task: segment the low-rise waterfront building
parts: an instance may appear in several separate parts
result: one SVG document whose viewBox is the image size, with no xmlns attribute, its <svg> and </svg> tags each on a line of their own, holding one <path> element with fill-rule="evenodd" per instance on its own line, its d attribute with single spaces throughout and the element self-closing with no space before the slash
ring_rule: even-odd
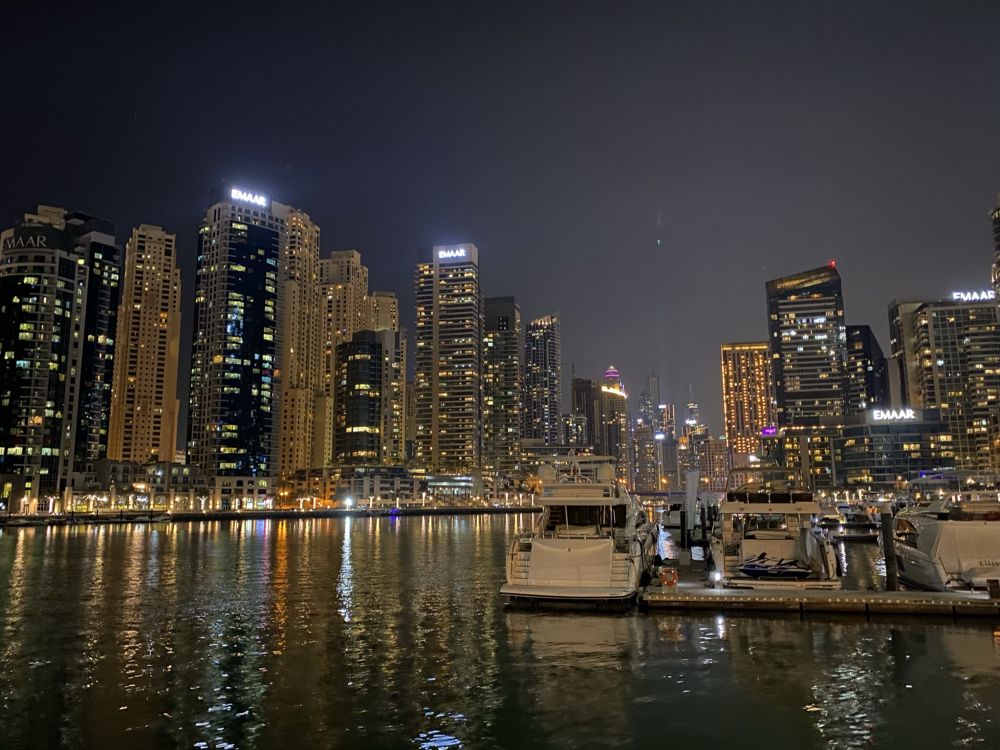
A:
<svg viewBox="0 0 1000 750">
<path fill-rule="evenodd" d="M 775 434 L 763 438 L 768 456 L 783 465 L 800 469 L 815 490 L 843 488 L 888 488 L 918 479 L 924 474 L 954 470 L 954 452 L 948 427 L 936 409 L 892 409 L 874 408 L 861 414 L 814 419 L 811 424 L 801 424 L 778 429 Z"/>
</svg>

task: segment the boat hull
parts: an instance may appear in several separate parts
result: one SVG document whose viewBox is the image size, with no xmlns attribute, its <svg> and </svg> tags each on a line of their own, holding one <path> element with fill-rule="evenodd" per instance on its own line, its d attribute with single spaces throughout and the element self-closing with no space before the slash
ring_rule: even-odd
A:
<svg viewBox="0 0 1000 750">
<path fill-rule="evenodd" d="M 635 606 L 638 592 L 635 588 L 595 587 L 570 587 L 511 584 L 507 583 L 501 587 L 500 593 L 507 605 L 514 608 L 537 609 L 597 609 L 613 611 L 626 611 Z"/>
<path fill-rule="evenodd" d="M 964 589 L 987 589 L 987 580 L 1000 579 L 1000 566 L 981 566 L 949 573 L 941 559 L 933 559 L 919 549 L 897 543 L 895 547 L 899 580 L 910 587 L 933 591 L 944 591 Z"/>
</svg>

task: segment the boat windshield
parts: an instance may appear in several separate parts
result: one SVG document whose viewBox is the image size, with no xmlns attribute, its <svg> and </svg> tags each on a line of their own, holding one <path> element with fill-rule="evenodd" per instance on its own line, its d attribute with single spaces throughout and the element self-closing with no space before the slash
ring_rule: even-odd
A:
<svg viewBox="0 0 1000 750">
<path fill-rule="evenodd" d="M 601 529 L 625 529 L 627 521 L 627 505 L 550 505 L 546 531 L 563 534 L 569 532 L 580 533 L 585 530 L 589 533 L 599 534 Z"/>
</svg>

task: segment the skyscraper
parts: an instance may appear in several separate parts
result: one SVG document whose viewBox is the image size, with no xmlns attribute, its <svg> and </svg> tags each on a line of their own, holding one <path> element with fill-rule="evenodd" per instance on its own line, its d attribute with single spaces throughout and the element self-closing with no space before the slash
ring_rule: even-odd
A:
<svg viewBox="0 0 1000 750">
<path fill-rule="evenodd" d="M 278 300 L 279 264 L 289 207 L 237 187 L 222 192 L 207 210 L 199 232 L 188 436 L 189 458 L 208 476 L 244 477 L 257 495 L 258 481 L 270 477 L 276 469 L 277 407 L 279 360 Z M 227 507 L 229 497 L 214 498 Z"/>
<path fill-rule="evenodd" d="M 336 463 L 350 465 L 394 465 L 404 461 L 405 413 L 403 357 L 403 340 L 399 331 L 384 330 L 377 332 L 366 330 L 354 333 L 351 340 L 337 346 L 336 442 Z"/>
<path fill-rule="evenodd" d="M 603 382 L 598 391 L 597 405 L 599 417 L 595 439 L 595 449 L 596 453 L 614 458 L 616 463 L 616 474 L 622 483 L 631 483 L 632 469 L 629 422 L 627 407 L 627 395 L 621 380 L 619 371 L 612 365 L 605 371 Z"/>
<path fill-rule="evenodd" d="M 996 463 L 996 449 L 991 445 L 990 432 L 1000 410 L 1000 310 L 994 300 L 967 302 L 952 300 L 922 303 L 912 316 L 912 346 L 906 347 L 917 354 L 916 372 L 919 401 L 914 407 L 940 410 L 941 419 L 948 427 L 951 437 L 951 451 L 944 445 L 945 458 L 953 456 L 956 468 L 978 472 L 990 472 Z"/>
<path fill-rule="evenodd" d="M 173 461 L 176 452 L 178 411 L 177 386 L 181 315 L 180 273 L 176 261 L 176 236 L 157 226 L 143 224 L 133 230 L 126 247 L 123 279 L 115 340 L 118 353 L 114 361 L 108 458 L 130 462 Z"/>
<path fill-rule="evenodd" d="M 766 342 L 724 343 L 721 347 L 723 403 L 726 434 L 729 445 L 736 454 L 759 454 L 761 450 L 761 430 L 775 424 L 774 406 L 772 396 L 772 380 L 770 350 Z"/>
<path fill-rule="evenodd" d="M 840 276 L 832 264 L 767 282 L 769 343 L 771 352 L 777 422 L 781 426 L 791 425 L 803 419 L 826 416 L 839 416 L 845 413 L 847 391 L 846 354 L 846 329 Z"/>
<path fill-rule="evenodd" d="M 279 259 L 279 304 L 281 385 L 280 390 L 280 426 L 278 436 L 278 468 L 281 475 L 286 477 L 303 470 L 322 465 L 323 443 L 328 434 L 327 421 L 328 398 L 324 390 L 324 321 L 320 280 L 320 230 L 305 212 L 289 208 L 284 213 L 284 232 L 281 239 Z"/>
<path fill-rule="evenodd" d="M 478 250 L 472 243 L 448 246 L 436 246 L 421 252 L 415 277 L 416 307 L 416 343 L 415 366 L 416 425 L 415 448 L 417 462 L 423 467 L 443 471 L 465 471 L 479 467 L 481 459 L 482 427 L 481 423 L 483 312 L 479 281 Z"/>
<path fill-rule="evenodd" d="M 598 445 L 597 434 L 599 422 L 598 409 L 597 411 L 600 389 L 596 381 L 589 379 L 572 377 L 571 386 L 571 405 L 572 409 L 571 416 L 578 417 L 583 417 L 585 423 L 583 445 L 594 446 Z"/>
<path fill-rule="evenodd" d="M 700 442 L 697 453 L 697 467 L 699 471 L 699 484 L 702 489 L 713 492 L 723 492 L 726 487 L 726 483 L 731 466 L 731 458 L 730 447 L 725 437 L 705 436 Z"/>
<path fill-rule="evenodd" d="M 915 340 L 912 334 L 914 314 L 922 303 L 918 301 L 905 301 L 893 300 L 889 306 L 890 356 L 888 364 L 888 378 L 890 383 L 893 406 L 898 407 L 919 406 L 921 398 L 919 384 L 921 379 L 920 375 L 919 360 L 913 348 Z"/>
<path fill-rule="evenodd" d="M 652 428 L 654 434 L 663 432 L 664 427 L 663 414 L 663 406 L 660 400 L 660 381 L 654 370 L 648 378 L 646 387 L 640 394 L 638 398 L 638 412 L 641 419 Z"/>
<path fill-rule="evenodd" d="M 666 437 L 672 439 L 676 439 L 677 435 L 676 424 L 676 412 L 674 404 L 670 403 L 659 404 L 658 408 L 660 413 L 661 424 L 661 428 Z"/>
<path fill-rule="evenodd" d="M 545 445 L 558 445 L 560 441 L 560 419 L 562 412 L 560 323 L 558 313 L 536 318 L 528 324 L 525 336 L 524 383 L 524 404 L 523 433 L 525 438 L 544 440 Z"/>
<path fill-rule="evenodd" d="M 588 430 L 588 421 L 585 415 L 575 413 L 573 414 L 564 414 L 562 417 L 563 431 L 562 436 L 562 445 L 569 446 L 576 448 L 584 448 L 591 445 Z"/>
<path fill-rule="evenodd" d="M 700 415 L 699 404 L 693 399 L 686 404 L 686 412 L 683 431 L 683 436 L 688 437 L 695 435 L 699 435 L 707 433 L 707 428 L 700 420 Z"/>
<path fill-rule="evenodd" d="M 25 494 L 30 502 L 41 499 L 50 509 L 66 491 L 75 462 L 106 457 L 110 410 L 119 287 L 119 251 L 111 223 L 79 212 L 41 205 L 36 212 L 0 234 L 0 394 L 0 472 L 25 476 Z"/>
<path fill-rule="evenodd" d="M 334 426 L 337 388 L 337 348 L 340 344 L 351 341 L 355 333 L 371 328 L 372 305 L 368 300 L 368 269 L 362 264 L 360 252 L 354 250 L 333 251 L 330 256 L 319 261 L 320 291 L 323 308 L 322 335 L 322 390 L 326 397 L 324 413 L 325 423 L 316 435 L 313 464 L 318 467 L 327 465 L 334 461 L 337 452 L 335 448 L 336 431 Z M 380 312 L 380 320 L 391 316 L 391 310 L 387 313 Z M 387 307 L 380 301 L 380 310 Z"/>
<path fill-rule="evenodd" d="M 483 467 L 492 471 L 509 475 L 519 469 L 521 448 L 522 377 L 521 372 L 522 340 L 520 311 L 514 297 L 491 297 L 484 300 L 485 317 L 483 359 Z"/>
<path fill-rule="evenodd" d="M 640 418 L 637 422 L 634 430 L 635 474 L 633 488 L 634 492 L 654 492 L 659 491 L 661 482 L 662 462 L 660 455 L 660 446 L 654 435 L 653 426 Z"/>
<path fill-rule="evenodd" d="M 400 331 L 399 314 L 399 305 L 397 297 L 394 293 L 383 291 L 373 291 L 368 299 L 370 308 L 368 325 L 375 332 L 387 330 Z"/>
<path fill-rule="evenodd" d="M 647 386 L 646 391 L 649 395 L 652 406 L 656 409 L 661 402 L 661 397 L 660 380 L 654 369 L 651 373 L 647 380 Z M 654 413 L 651 423 L 654 428 L 654 432 L 658 428 L 663 428 L 660 422 L 659 415 Z"/>
<path fill-rule="evenodd" d="M 846 414 L 859 414 L 873 407 L 890 405 L 887 364 L 881 348 L 870 326 L 864 325 L 847 325 L 847 403 Z"/>
</svg>

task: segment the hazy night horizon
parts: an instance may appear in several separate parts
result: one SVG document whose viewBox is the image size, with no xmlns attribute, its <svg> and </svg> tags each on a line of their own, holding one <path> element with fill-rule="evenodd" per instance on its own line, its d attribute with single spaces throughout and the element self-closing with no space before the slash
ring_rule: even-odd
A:
<svg viewBox="0 0 1000 750">
<path fill-rule="evenodd" d="M 993 33 L 1000 11 L 993 3 L 936 4 L 656 3 L 621 6 L 571 4 L 494 6 L 435 4 L 420 12 L 391 4 L 362 9 L 304 9 L 275 27 L 262 4 L 217 5 L 193 15 L 153 9 L 67 11 L 37 34 L 10 33 L 2 54 L 19 115 L 6 118 L 7 176 L 0 191 L 4 227 L 39 203 L 70 207 L 114 220 L 120 237 L 138 223 L 158 224 L 176 234 L 184 279 L 184 316 L 190 320 L 196 230 L 211 188 L 229 179 L 306 210 L 322 230 L 322 250 L 357 247 L 371 271 L 372 288 L 397 292 L 404 322 L 412 329 L 412 272 L 418 247 L 471 241 L 480 248 L 484 294 L 517 296 L 526 320 L 558 310 L 563 317 L 563 377 L 566 393 L 571 363 L 580 377 L 596 377 L 613 362 L 635 395 L 654 366 L 670 401 L 683 405 L 691 388 L 713 433 L 722 430 L 718 345 L 765 338 L 764 281 L 835 261 L 843 279 L 847 322 L 870 325 L 887 348 L 887 304 L 894 298 L 943 298 L 953 289 L 988 287 L 991 252 L 989 214 L 1000 186 L 1000 97 L 994 80 L 1000 59 Z M 29 32 L 42 17 L 20 6 L 9 10 L 10 28 Z"/>
</svg>

